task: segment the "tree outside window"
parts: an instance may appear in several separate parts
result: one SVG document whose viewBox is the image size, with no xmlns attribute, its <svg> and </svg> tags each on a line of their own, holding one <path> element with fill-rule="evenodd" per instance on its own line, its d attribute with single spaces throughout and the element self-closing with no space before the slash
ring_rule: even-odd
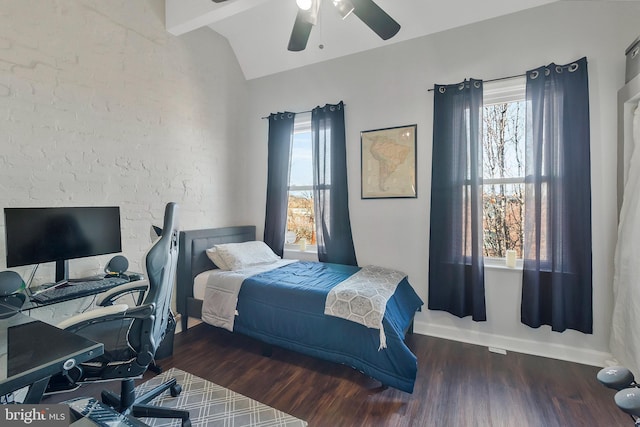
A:
<svg viewBox="0 0 640 427">
<path fill-rule="evenodd" d="M 316 245 L 315 230 L 315 221 L 313 191 L 313 173 L 311 131 L 311 113 L 305 113 L 296 115 L 294 127 L 294 136 L 291 154 L 287 219 L 287 234 L 285 244 L 299 244 L 303 238 L 308 245 Z"/>
<path fill-rule="evenodd" d="M 483 215 L 484 237 L 484 256 L 501 258 L 506 257 L 506 250 L 515 250 L 518 258 L 522 258 L 524 231 L 523 227 L 524 211 L 524 170 L 525 122 L 524 81 L 520 84 L 513 84 L 493 89 L 489 83 L 485 87 L 483 118 Z"/>
</svg>

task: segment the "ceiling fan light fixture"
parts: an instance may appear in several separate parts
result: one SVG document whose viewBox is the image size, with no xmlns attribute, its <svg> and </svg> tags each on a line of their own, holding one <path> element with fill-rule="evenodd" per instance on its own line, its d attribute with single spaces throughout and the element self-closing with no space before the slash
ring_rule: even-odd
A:
<svg viewBox="0 0 640 427">
<path fill-rule="evenodd" d="M 313 2 L 313 0 L 296 0 L 296 3 L 298 7 L 302 10 L 306 10 L 304 11 L 311 9 Z"/>
<path fill-rule="evenodd" d="M 337 8 L 343 19 L 353 13 L 358 18 L 383 40 L 387 40 L 397 34 L 401 27 L 398 23 L 372 0 L 332 0 L 333 5 Z M 322 0 L 311 0 L 311 6 L 309 10 L 304 10 L 300 8 L 297 13 L 287 49 L 293 52 L 301 51 L 305 49 L 309 40 L 309 36 L 313 27 L 317 23 L 320 4 Z M 297 3 L 304 0 L 296 0 Z"/>
<path fill-rule="evenodd" d="M 354 6 L 352 2 L 349 0 L 333 0 L 333 4 L 338 10 L 343 20 L 347 18 L 354 10 Z"/>
</svg>

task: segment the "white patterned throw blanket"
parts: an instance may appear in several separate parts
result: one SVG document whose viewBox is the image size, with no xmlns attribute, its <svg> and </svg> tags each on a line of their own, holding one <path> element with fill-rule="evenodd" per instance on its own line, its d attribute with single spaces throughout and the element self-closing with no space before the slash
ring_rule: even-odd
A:
<svg viewBox="0 0 640 427">
<path fill-rule="evenodd" d="M 386 348 L 386 337 L 382 323 L 387 303 L 389 299 L 394 293 L 398 285 L 407 275 L 398 271 L 376 266 L 366 266 L 334 287 L 328 294 L 325 305 L 325 314 L 338 317 L 358 323 L 368 327 L 380 330 L 380 349 Z"/>
</svg>

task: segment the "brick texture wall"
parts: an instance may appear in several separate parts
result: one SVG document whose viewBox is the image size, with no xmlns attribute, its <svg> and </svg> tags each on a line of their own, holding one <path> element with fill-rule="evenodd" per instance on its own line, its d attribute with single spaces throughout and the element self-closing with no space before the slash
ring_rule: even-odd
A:
<svg viewBox="0 0 640 427">
<path fill-rule="evenodd" d="M 141 259 L 149 243 L 149 225 L 161 223 L 165 202 L 174 201 L 180 204 L 182 229 L 236 224 L 241 221 L 243 174 L 240 154 L 246 138 L 243 123 L 247 107 L 247 85 L 227 41 L 208 29 L 201 29 L 177 38 L 164 31 L 164 0 L 0 0 L 0 207 L 114 205 L 121 207 L 124 256 L 129 258 L 132 269 L 139 269 Z M 110 257 L 71 261 L 71 273 L 78 276 L 101 270 Z M 4 218 L 0 217 L 0 270 L 5 269 Z M 35 280 L 53 279 L 53 265 L 40 266 Z M 32 268 L 16 268 L 26 279 Z"/>
</svg>

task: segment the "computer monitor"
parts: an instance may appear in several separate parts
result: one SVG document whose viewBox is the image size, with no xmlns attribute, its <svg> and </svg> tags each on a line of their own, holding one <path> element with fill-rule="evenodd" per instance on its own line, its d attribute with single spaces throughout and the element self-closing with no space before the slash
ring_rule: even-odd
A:
<svg viewBox="0 0 640 427">
<path fill-rule="evenodd" d="M 46 208 L 4 208 L 5 222 L 6 263 L 8 268 L 56 261 L 56 283 L 68 279 L 68 260 L 73 259 L 122 252 L 119 207 L 48 207 Z"/>
</svg>

